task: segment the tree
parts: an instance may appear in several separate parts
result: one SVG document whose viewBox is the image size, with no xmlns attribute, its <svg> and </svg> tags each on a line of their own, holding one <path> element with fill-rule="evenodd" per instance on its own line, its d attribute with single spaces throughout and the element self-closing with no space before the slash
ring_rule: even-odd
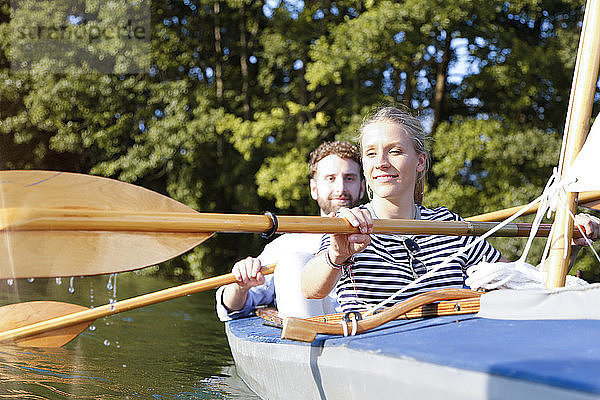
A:
<svg viewBox="0 0 600 400">
<path fill-rule="evenodd" d="M 138 184 L 175 198 L 200 211 L 259 213 L 267 209 L 284 214 L 313 214 L 318 211 L 307 190 L 309 152 L 324 140 L 355 139 L 363 115 L 376 104 L 403 104 L 421 116 L 433 139 L 433 168 L 427 181 L 426 205 L 446 205 L 465 216 L 524 203 L 539 194 L 557 160 L 583 4 L 573 0 L 546 0 L 490 1 L 355 0 L 264 3 L 247 0 L 172 0 L 151 3 L 151 35 L 150 62 L 141 73 L 128 73 L 123 70 L 133 58 L 143 65 L 143 46 L 136 53 L 141 57 L 124 57 L 109 75 L 86 63 L 59 68 L 48 60 L 37 60 L 30 69 L 11 70 L 11 35 L 0 35 L 0 161 L 2 168 L 45 168 L 99 174 Z M 199 277 L 229 269 L 232 261 L 256 252 L 264 244 L 254 235 L 222 235 L 210 240 L 191 253 L 161 268 L 167 274 Z M 0 28 L 4 34 L 10 30 L 10 6 L 7 0 L 0 1 Z M 110 40 L 95 50 L 102 55 L 129 53 Z M 513 241 L 502 241 L 503 251 L 510 257 L 520 246 Z M 98 8 L 90 2 L 89 9 L 105 15 L 108 6 Z M 42 8 L 30 15 L 43 19 Z"/>
</svg>

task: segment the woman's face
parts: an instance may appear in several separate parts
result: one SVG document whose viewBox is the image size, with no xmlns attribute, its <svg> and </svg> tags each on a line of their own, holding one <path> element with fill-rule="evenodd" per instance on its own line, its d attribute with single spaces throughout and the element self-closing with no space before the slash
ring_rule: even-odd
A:
<svg viewBox="0 0 600 400">
<path fill-rule="evenodd" d="M 394 123 L 382 121 L 372 123 L 364 127 L 361 139 L 361 145 L 364 175 L 368 184 L 373 190 L 374 196 L 394 200 L 414 201 L 414 189 L 417 173 L 423 171 L 426 165 L 426 154 L 417 154 L 410 139 L 401 127 Z"/>
</svg>

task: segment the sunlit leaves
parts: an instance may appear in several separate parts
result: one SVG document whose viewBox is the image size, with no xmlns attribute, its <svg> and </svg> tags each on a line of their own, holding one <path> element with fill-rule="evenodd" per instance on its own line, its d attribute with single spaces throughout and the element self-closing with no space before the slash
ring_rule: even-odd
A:
<svg viewBox="0 0 600 400">
<path fill-rule="evenodd" d="M 269 209 L 289 214 L 317 212 L 308 190 L 307 156 L 322 140 L 355 139 L 362 117 L 374 106 L 402 103 L 415 111 L 432 130 L 434 167 L 428 177 L 425 204 L 433 206 L 444 205 L 465 216 L 523 203 L 538 195 L 557 159 L 584 3 L 578 0 L 452 1 L 435 0 L 371 1 L 344 0 L 264 3 L 245 0 L 152 2 L 150 66 L 136 75 L 116 69 L 111 74 L 101 73 L 87 63 L 58 70 L 56 60 L 44 59 L 21 71 L 10 70 L 9 2 L 0 1 L 0 165 L 4 168 L 40 168 L 90 172 L 133 182 L 168 195 L 200 211 L 257 212 Z M 249 234 L 234 238 L 221 234 L 186 257 L 186 270 L 195 275 L 230 268 L 227 264 L 250 253 L 255 254 L 262 244 Z M 129 53 L 111 42 L 97 48 L 97 53 L 117 53 L 134 64 L 142 54 Z M 114 19 L 106 2 L 90 1 L 90 10 L 97 10 Z M 432 122 L 435 106 L 439 125 Z M 504 247 L 511 255 L 512 241 Z"/>
<path fill-rule="evenodd" d="M 561 141 L 559 136 L 510 122 L 503 122 L 496 119 L 473 119 L 457 118 L 451 123 L 442 123 L 437 130 L 432 153 L 437 161 L 432 169 L 432 174 L 436 182 L 436 186 L 426 191 L 425 205 L 444 205 L 464 216 L 468 216 L 502 209 L 528 203 L 539 196 L 542 189 L 552 174 L 552 168 L 557 164 Z M 513 259 L 519 256 L 518 251 L 525 242 L 521 240 L 504 239 L 497 244 L 507 259 Z M 539 257 L 541 249 L 536 248 L 535 255 Z"/>
<path fill-rule="evenodd" d="M 259 194 L 267 197 L 274 198 L 276 207 L 284 209 L 290 208 L 308 193 L 308 166 L 306 162 L 304 154 L 301 154 L 296 148 L 292 148 L 290 151 L 282 155 L 268 158 L 257 174 L 257 182 L 259 186 Z"/>
<path fill-rule="evenodd" d="M 561 141 L 558 135 L 520 126 L 511 122 L 502 122 L 496 119 L 481 120 L 457 118 L 451 123 L 442 123 L 437 130 L 432 154 L 437 161 L 432 168 L 432 172 L 437 182 L 437 187 L 429 191 L 426 197 L 428 202 L 447 205 L 465 215 L 481 212 L 486 212 L 528 202 L 539 195 L 539 190 L 551 176 L 553 166 L 557 164 Z"/>
</svg>

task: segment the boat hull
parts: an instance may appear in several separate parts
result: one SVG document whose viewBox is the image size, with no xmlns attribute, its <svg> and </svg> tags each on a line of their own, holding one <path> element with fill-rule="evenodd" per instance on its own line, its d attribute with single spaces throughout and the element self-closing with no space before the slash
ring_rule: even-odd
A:
<svg viewBox="0 0 600 400">
<path fill-rule="evenodd" d="M 353 337 L 343 337 L 319 335 L 314 343 L 308 344 L 279 339 L 279 328 L 262 325 L 263 320 L 255 317 L 228 322 L 226 330 L 238 373 L 253 391 L 265 399 L 397 399 L 405 398 L 516 399 L 600 399 L 600 321 L 581 320 L 567 321 L 499 321 L 466 316 L 453 316 L 409 321 L 396 321 L 367 333 Z"/>
</svg>

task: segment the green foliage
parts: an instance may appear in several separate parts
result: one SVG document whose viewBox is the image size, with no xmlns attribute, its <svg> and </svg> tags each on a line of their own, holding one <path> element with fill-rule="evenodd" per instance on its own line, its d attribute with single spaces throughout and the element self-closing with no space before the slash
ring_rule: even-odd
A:
<svg viewBox="0 0 600 400">
<path fill-rule="evenodd" d="M 307 184 L 305 181 L 308 174 L 308 167 L 303 155 L 296 148 L 292 148 L 289 152 L 279 156 L 274 156 L 266 159 L 264 164 L 257 174 L 257 182 L 259 186 L 258 194 L 263 196 L 274 198 L 276 206 L 283 209 L 290 208 L 294 203 L 300 200 L 306 200 L 306 194 L 308 193 Z"/>
<path fill-rule="evenodd" d="M 555 134 L 546 133 L 536 128 L 524 128 L 509 122 L 502 122 L 496 119 L 460 118 L 440 124 L 435 134 L 432 155 L 435 162 L 432 168 L 432 179 L 437 184 L 427 192 L 427 204 L 443 204 L 461 214 L 482 213 L 526 203 L 541 194 L 540 189 L 545 184 L 558 160 L 557 156 L 560 149 L 561 139 Z"/>
<path fill-rule="evenodd" d="M 598 267 L 598 263 L 595 257 L 592 252 L 590 248 L 582 248 L 576 259 L 574 267 L 568 274 L 577 276 L 578 271 L 580 271 L 583 279 L 589 282 L 600 282 L 600 270 Z M 600 253 L 600 249 L 598 245 L 594 245 L 596 253 Z"/>
<path fill-rule="evenodd" d="M 25 47 L 11 35 L 10 2 L 0 0 L 0 169 L 37 168 L 91 173 L 121 179 L 161 192 L 201 211 L 258 213 L 268 209 L 285 214 L 315 214 L 318 209 L 308 194 L 308 153 L 324 140 L 355 140 L 362 118 L 372 106 L 403 103 L 421 116 L 434 137 L 432 152 L 434 165 L 427 182 L 426 205 L 444 205 L 465 216 L 525 203 L 538 195 L 557 161 L 584 2 L 572 0 L 543 0 L 492 1 L 355 0 L 264 3 L 245 0 L 151 2 L 150 47 L 124 48 L 123 43 L 108 41 L 94 48 L 95 54 L 118 59 L 110 73 L 98 70 L 88 59 L 71 66 L 48 57 L 38 59 L 27 68 L 11 69 L 11 62 Z M 257 236 L 220 234 L 186 255 L 161 266 L 161 273 L 182 278 L 200 277 L 228 270 L 235 259 L 257 254 L 264 243 Z M 101 16 L 108 24 L 123 16 L 124 10 L 109 8 L 110 2 L 86 1 L 88 13 Z M 15 14 L 15 21 L 43 21 L 44 10 L 31 1 L 29 12 Z M 523 241 L 498 239 L 498 245 L 509 258 L 518 253 Z M 580 263 L 595 280 L 600 270 L 589 254 L 583 254 Z"/>
</svg>

